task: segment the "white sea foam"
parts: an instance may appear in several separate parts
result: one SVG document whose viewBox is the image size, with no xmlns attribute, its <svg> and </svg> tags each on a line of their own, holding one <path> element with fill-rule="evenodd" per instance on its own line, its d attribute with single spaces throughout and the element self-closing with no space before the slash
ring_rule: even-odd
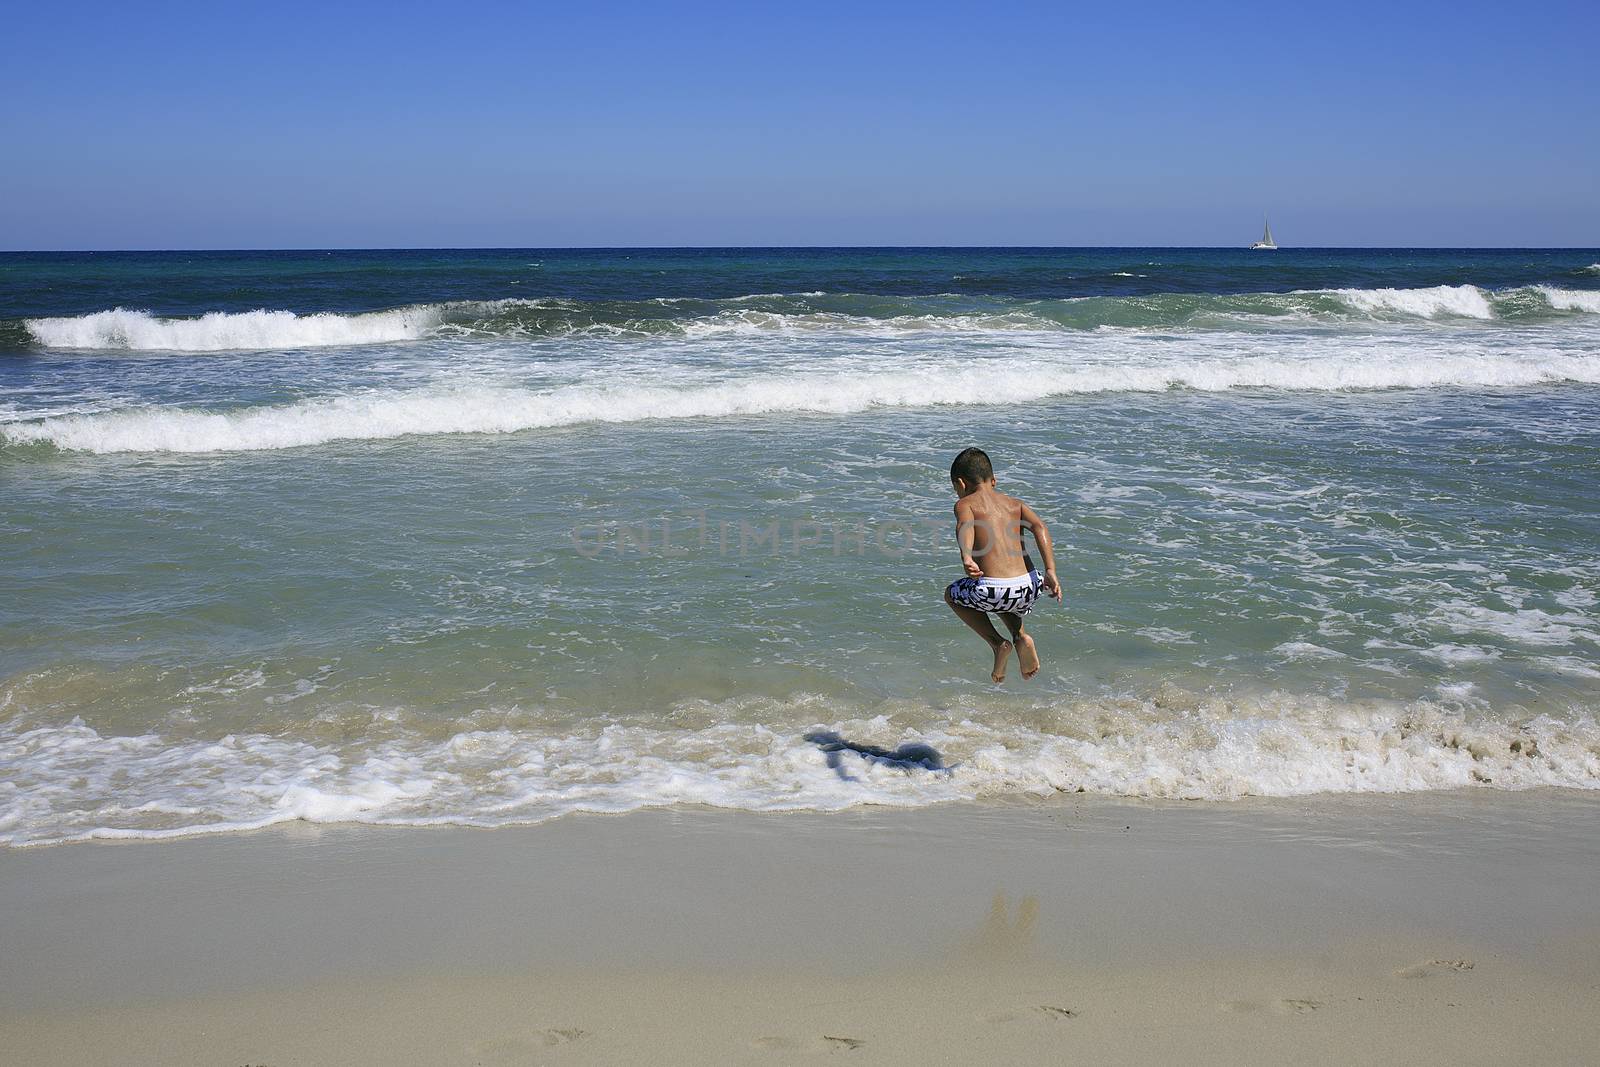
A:
<svg viewBox="0 0 1600 1067">
<path fill-rule="evenodd" d="M 1445 316 L 1481 319 L 1490 319 L 1496 316 L 1487 292 L 1470 285 L 1460 285 L 1412 289 L 1340 289 L 1333 292 L 1346 303 L 1363 312 L 1388 312 L 1428 318 Z"/>
<path fill-rule="evenodd" d="M 1453 643 L 1443 643 L 1421 649 L 1422 654 L 1450 666 L 1455 666 L 1498 659 L 1501 654 L 1496 650 L 1475 645 L 1465 645 Z"/>
<path fill-rule="evenodd" d="M 996 301 L 980 309 L 952 296 L 881 298 L 822 293 L 762 294 L 720 300 L 721 310 L 684 318 L 679 298 L 596 304 L 557 298 L 450 302 L 363 313 L 297 313 L 285 310 L 217 311 L 194 318 L 156 316 L 148 311 L 117 308 L 82 316 L 25 319 L 26 330 L 40 346 L 66 349 L 191 352 L 285 349 L 406 342 L 434 336 L 505 337 L 572 335 L 612 337 L 757 335 L 778 332 L 862 332 L 887 335 L 929 331 L 977 333 L 1106 329 L 1164 329 L 1192 322 L 1269 324 L 1275 321 L 1327 315 L 1329 297 L 1357 317 L 1491 320 L 1541 304 L 1558 311 L 1600 313 L 1600 292 L 1535 286 L 1498 292 L 1462 285 L 1411 289 L 1350 289 L 1202 296 L 1170 294 L 1135 297 L 1087 297 L 1040 301 Z M 757 309 L 748 304 L 765 301 L 772 306 Z"/>
<path fill-rule="evenodd" d="M 1359 349 L 1348 354 L 1242 358 L 1184 357 L 1138 363 L 1103 357 L 1076 363 L 1012 362 L 1002 368 L 974 366 L 973 362 L 838 372 L 760 371 L 673 386 L 649 383 L 661 380 L 615 373 L 602 384 L 576 384 L 541 390 L 509 385 L 430 386 L 413 389 L 371 389 L 276 405 L 221 411 L 162 406 L 0 423 L 0 443 L 52 445 L 60 449 L 104 453 L 127 452 L 205 453 L 282 449 L 345 440 L 387 439 L 410 435 L 501 433 L 584 424 L 801 413 L 844 414 L 874 409 L 1033 402 L 1042 396 L 1125 391 L 1264 389 L 1313 390 L 1523 386 L 1559 381 L 1600 382 L 1600 357 L 1537 353 L 1404 353 L 1392 356 Z"/>
<path fill-rule="evenodd" d="M 1132 631 L 1136 634 L 1158 644 L 1171 645 L 1195 644 L 1194 631 L 1182 631 L 1166 627 L 1154 626 L 1148 626 Z"/>
<path fill-rule="evenodd" d="M 1600 291 L 1567 290 L 1543 286 L 1536 287 L 1553 309 L 1560 310 L 1577 311 L 1595 314 L 1600 314 Z"/>
<path fill-rule="evenodd" d="M 1558 672 L 1590 679 L 1600 679 L 1600 671 L 1590 662 L 1575 656 L 1546 656 L 1544 657 L 1535 657 L 1532 662 Z"/>
<path fill-rule="evenodd" d="M 1396 315 L 1431 319 L 1460 318 L 1483 320 L 1503 318 L 1508 309 L 1527 308 L 1529 301 L 1545 303 L 1552 310 L 1600 314 L 1600 291 L 1573 290 L 1541 285 L 1495 292 L 1468 285 L 1409 289 L 1342 289 L 1331 292 L 1353 310 L 1374 315 Z M 1307 292 L 1300 295 L 1313 296 L 1315 292 Z"/>
<path fill-rule="evenodd" d="M 1533 608 L 1505 610 L 1454 600 L 1442 604 L 1423 622 L 1456 633 L 1483 633 L 1525 646 L 1569 646 L 1579 640 L 1600 646 L 1600 630 L 1594 628 L 1595 619 L 1578 611 L 1556 614 Z"/>
<path fill-rule="evenodd" d="M 144 311 L 119 308 L 75 317 L 26 319 L 26 328 L 40 345 L 59 348 L 197 352 L 360 345 L 420 339 L 442 323 L 443 305 L 428 305 L 361 314 L 316 313 L 302 315 L 282 310 L 259 310 L 237 313 L 212 312 L 196 318 L 163 318 Z"/>
<path fill-rule="evenodd" d="M 1288 659 L 1303 660 L 1327 660 L 1349 658 L 1343 653 L 1307 641 L 1294 641 L 1280 644 L 1272 650 Z"/>
<path fill-rule="evenodd" d="M 16 845 L 100 837 L 158 837 L 259 827 L 285 821 L 490 825 L 540 821 L 574 811 L 616 812 L 661 805 L 698 804 L 753 810 L 837 810 L 863 804 L 918 806 L 957 799 L 1044 796 L 1062 792 L 1212 800 L 1338 792 L 1403 792 L 1476 786 L 1509 789 L 1549 786 L 1600 789 L 1600 730 L 1592 719 L 1477 720 L 1439 705 L 1341 705 L 1271 697 L 1245 704 L 1203 700 L 1182 712 L 1135 702 L 1053 708 L 1049 733 L 974 709 L 940 716 L 928 711 L 817 722 L 829 731 L 882 748 L 911 744 L 935 749 L 945 767 L 886 760 L 854 750 L 828 752 L 800 731 L 742 722 L 763 713 L 753 703 L 719 710 L 719 724 L 699 729 L 666 729 L 612 724 L 558 737 L 503 729 L 465 731 L 443 739 L 386 728 L 383 740 L 334 744 L 261 733 L 198 740 L 104 735 L 77 720 L 53 727 L 0 726 L 0 843 Z M 793 720 L 792 706 L 773 710 L 777 719 Z"/>
</svg>

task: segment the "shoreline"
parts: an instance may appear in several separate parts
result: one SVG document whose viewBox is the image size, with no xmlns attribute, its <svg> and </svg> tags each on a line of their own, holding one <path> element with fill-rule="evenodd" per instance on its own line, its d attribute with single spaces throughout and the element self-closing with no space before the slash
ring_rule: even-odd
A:
<svg viewBox="0 0 1600 1067">
<path fill-rule="evenodd" d="M 1540 1062 L 1580 1062 L 1600 1039 L 1600 906 L 1591 889 L 1600 867 L 1600 796 L 1540 790 L 1183 804 L 1075 796 L 1041 804 L 990 803 L 823 814 L 667 809 L 492 829 L 297 825 L 157 842 L 90 842 L 0 852 L 0 1060 L 23 1063 L 289 1063 L 782 1062 L 835 1051 L 869 1063 L 1074 1055 L 1096 1062 L 1375 1062 L 1486 1062 L 1531 1055 Z"/>
</svg>

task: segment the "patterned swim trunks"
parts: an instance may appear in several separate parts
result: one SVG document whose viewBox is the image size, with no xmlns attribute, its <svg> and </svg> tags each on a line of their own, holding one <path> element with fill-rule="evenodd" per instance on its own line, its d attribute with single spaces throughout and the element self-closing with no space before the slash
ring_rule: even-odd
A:
<svg viewBox="0 0 1600 1067">
<path fill-rule="evenodd" d="M 984 612 L 1026 614 L 1035 604 L 1042 589 L 1042 578 L 1036 570 L 1030 570 L 1027 574 L 1008 578 L 980 578 L 964 577 L 947 586 L 948 595 L 956 604 Z"/>
</svg>

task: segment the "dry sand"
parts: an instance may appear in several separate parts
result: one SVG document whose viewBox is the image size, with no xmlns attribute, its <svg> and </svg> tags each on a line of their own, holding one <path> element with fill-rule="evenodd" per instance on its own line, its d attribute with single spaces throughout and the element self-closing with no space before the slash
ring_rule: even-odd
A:
<svg viewBox="0 0 1600 1067">
<path fill-rule="evenodd" d="M 545 826 L 494 830 L 311 826 L 159 843 L 93 844 L 0 852 L 0 1064 L 265 1064 L 782 1063 L 834 1057 L 852 1063 L 1596 1063 L 1600 1053 L 1600 798 L 1578 793 L 1462 794 L 1193 805 L 1101 801 L 779 816 L 700 811 L 567 818 Z"/>
</svg>

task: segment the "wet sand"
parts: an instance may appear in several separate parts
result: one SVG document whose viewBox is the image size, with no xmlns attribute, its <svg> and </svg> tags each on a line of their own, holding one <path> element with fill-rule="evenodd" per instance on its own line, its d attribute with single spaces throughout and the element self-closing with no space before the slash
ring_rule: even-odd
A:
<svg viewBox="0 0 1600 1067">
<path fill-rule="evenodd" d="M 386 1064 L 799 1062 L 826 1055 L 863 1063 L 1043 1061 L 1113 1063 L 1587 1063 L 1600 1036 L 1600 797 L 1565 791 L 1328 798 L 1198 805 L 1067 799 L 1048 803 L 768 816 L 702 810 L 571 817 L 541 826 L 492 830 L 293 825 L 268 831 L 152 843 L 94 843 L 0 852 L 0 1062 L 36 1064 Z"/>
</svg>

